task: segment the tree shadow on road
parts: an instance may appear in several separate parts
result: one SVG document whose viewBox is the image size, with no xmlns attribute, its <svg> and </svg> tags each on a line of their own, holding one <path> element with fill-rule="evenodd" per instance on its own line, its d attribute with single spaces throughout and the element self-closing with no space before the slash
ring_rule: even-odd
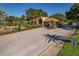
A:
<svg viewBox="0 0 79 59">
<path fill-rule="evenodd" d="M 46 41 L 49 43 L 52 41 L 56 43 L 58 43 L 58 42 L 62 44 L 67 42 L 70 43 L 71 43 L 71 40 L 67 40 L 69 39 L 66 37 L 61 36 L 54 34 L 53 35 L 47 34 L 42 34 L 46 37 Z M 77 44 L 79 45 L 79 41 Z"/>
<path fill-rule="evenodd" d="M 62 44 L 64 43 L 62 42 L 67 42 L 67 38 L 65 37 L 54 34 L 53 35 L 47 34 L 43 34 L 46 38 L 46 39 L 48 42 L 49 43 L 52 41 L 57 43 L 58 42 Z M 69 40 L 68 42 L 70 42 Z"/>
</svg>

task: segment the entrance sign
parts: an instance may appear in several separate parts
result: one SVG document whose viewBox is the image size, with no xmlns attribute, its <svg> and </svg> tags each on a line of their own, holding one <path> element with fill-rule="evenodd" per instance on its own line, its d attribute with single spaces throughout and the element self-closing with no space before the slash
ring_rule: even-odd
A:
<svg viewBox="0 0 79 59">
<path fill-rule="evenodd" d="M 78 41 L 77 43 L 77 39 L 73 38 L 71 42 L 71 43 L 73 46 L 77 45 Z"/>
<path fill-rule="evenodd" d="M 77 44 L 78 43 L 76 38 L 74 38 L 71 40 L 71 44 L 74 46 L 72 46 L 73 50 L 73 52 L 75 52 L 75 48 Z"/>
</svg>

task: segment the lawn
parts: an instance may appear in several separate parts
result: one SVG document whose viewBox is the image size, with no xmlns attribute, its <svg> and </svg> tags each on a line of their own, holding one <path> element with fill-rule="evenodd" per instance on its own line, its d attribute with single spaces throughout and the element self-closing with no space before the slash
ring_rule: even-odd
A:
<svg viewBox="0 0 79 59">
<path fill-rule="evenodd" d="M 38 24 L 40 25 L 36 25 L 26 24 L 24 25 L 23 23 L 20 28 L 22 29 L 18 30 L 17 28 L 12 30 L 8 29 L 0 29 L 0 36 L 3 35 L 11 33 L 13 33 L 26 30 L 37 28 L 41 27 L 43 25 Z M 10 27 L 14 27 L 15 28 L 17 26 L 12 26 L 4 25 L 0 25 L 0 27 L 4 27 L 5 28 Z"/>
<path fill-rule="evenodd" d="M 74 47 L 71 43 L 72 37 L 70 37 L 67 39 L 71 41 L 70 42 L 66 42 L 65 46 L 63 48 L 59 53 L 58 56 L 79 56 L 79 34 L 73 36 L 77 39 L 78 44 L 75 46 Z"/>
</svg>

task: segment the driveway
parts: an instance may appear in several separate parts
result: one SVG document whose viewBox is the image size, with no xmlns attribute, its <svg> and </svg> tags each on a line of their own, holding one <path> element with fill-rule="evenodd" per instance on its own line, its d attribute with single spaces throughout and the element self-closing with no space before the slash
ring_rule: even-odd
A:
<svg viewBox="0 0 79 59">
<path fill-rule="evenodd" d="M 67 30 L 59 28 L 51 30 L 50 30 L 43 28 L 38 28 L 36 29 L 28 30 L 24 31 L 11 34 L 0 36 L 0 55 L 3 56 L 33 56 L 40 55 L 46 48 L 47 50 L 47 47 L 51 44 L 47 42 L 49 41 L 47 41 L 45 36 L 43 35 L 46 34 L 52 34 L 50 35 L 55 34 L 63 36 L 70 36 L 68 35 L 72 33 L 72 31 L 71 30 Z"/>
</svg>

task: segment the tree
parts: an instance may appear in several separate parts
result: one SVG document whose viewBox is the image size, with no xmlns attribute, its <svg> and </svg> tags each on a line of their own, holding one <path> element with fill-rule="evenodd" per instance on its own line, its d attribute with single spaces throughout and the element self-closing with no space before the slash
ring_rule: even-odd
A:
<svg viewBox="0 0 79 59">
<path fill-rule="evenodd" d="M 57 13 L 52 15 L 49 17 L 55 18 L 61 21 L 65 21 L 66 20 L 66 16 L 60 13 Z"/>
<path fill-rule="evenodd" d="M 21 18 L 21 20 L 25 20 L 26 16 L 24 15 L 22 15 Z"/>
<path fill-rule="evenodd" d="M 35 19 L 35 18 L 43 16 L 47 16 L 47 13 L 41 9 L 37 9 L 31 8 L 27 10 L 24 11 L 27 13 L 25 13 L 27 16 L 27 18 Z"/>
<path fill-rule="evenodd" d="M 23 21 L 27 21 L 27 16 L 23 15 L 19 18 L 23 23 Z"/>
<path fill-rule="evenodd" d="M 5 20 L 7 16 L 6 12 L 1 9 L 0 12 L 0 20 Z"/>
<path fill-rule="evenodd" d="M 43 11 L 42 9 L 38 9 L 37 12 L 38 17 L 43 16 L 43 17 L 47 16 L 47 12 Z"/>
<path fill-rule="evenodd" d="M 78 26 L 79 20 L 79 15 L 78 17 L 79 11 L 79 3 L 78 3 L 76 4 L 75 4 L 71 7 L 69 11 L 66 11 L 66 16 L 69 20 L 73 20 L 72 21 L 77 23 L 77 27 Z"/>
<path fill-rule="evenodd" d="M 5 19 L 8 21 L 12 23 L 12 22 L 16 20 L 16 17 L 14 16 L 9 16 Z"/>
</svg>

